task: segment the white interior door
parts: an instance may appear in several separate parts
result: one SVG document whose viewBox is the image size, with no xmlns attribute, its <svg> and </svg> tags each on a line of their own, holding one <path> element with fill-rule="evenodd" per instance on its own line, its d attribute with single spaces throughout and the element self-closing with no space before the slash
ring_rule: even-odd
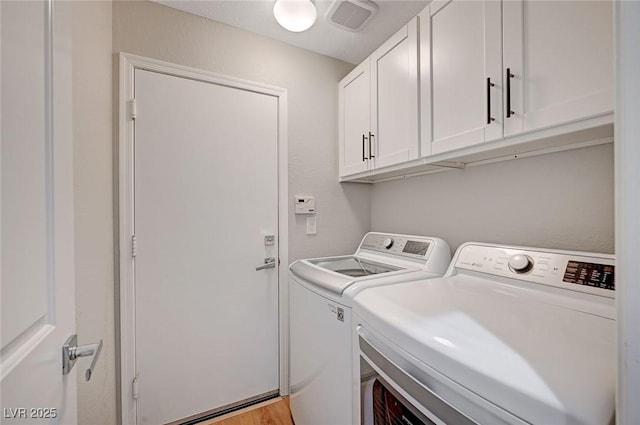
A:
<svg viewBox="0 0 640 425">
<path fill-rule="evenodd" d="M 70 61 L 69 4 L 55 3 L 56 24 L 51 20 L 53 4 L 47 1 L 2 2 L 0 6 L 1 28 L 1 232 L 1 352 L 0 356 L 2 423 L 13 424 L 56 423 L 76 424 L 76 372 L 62 376 L 61 350 L 66 339 L 75 332 L 73 234 L 72 157 Z"/>
<path fill-rule="evenodd" d="M 278 313 L 278 267 L 255 271 L 267 256 L 278 258 L 278 97 L 217 84 L 136 69 L 134 78 L 136 106 L 135 133 L 135 343 L 138 390 L 137 419 L 138 424 L 162 424 L 277 392 L 279 388 Z M 264 244 L 267 235 L 275 235 L 274 245 Z"/>
</svg>

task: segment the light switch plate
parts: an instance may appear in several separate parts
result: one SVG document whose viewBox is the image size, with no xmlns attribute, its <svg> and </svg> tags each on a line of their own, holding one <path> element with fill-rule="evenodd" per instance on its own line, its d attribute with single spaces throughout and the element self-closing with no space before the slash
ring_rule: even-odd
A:
<svg viewBox="0 0 640 425">
<path fill-rule="evenodd" d="M 317 225 L 316 216 L 306 217 L 306 234 L 309 235 L 313 235 L 317 234 Z"/>
</svg>

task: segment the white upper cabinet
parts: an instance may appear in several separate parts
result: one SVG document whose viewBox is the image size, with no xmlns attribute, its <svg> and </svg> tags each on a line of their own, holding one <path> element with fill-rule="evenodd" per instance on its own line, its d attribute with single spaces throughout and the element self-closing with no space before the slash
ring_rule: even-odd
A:
<svg viewBox="0 0 640 425">
<path fill-rule="evenodd" d="M 435 1 L 420 14 L 421 36 L 422 109 L 430 112 L 431 118 L 423 112 L 423 124 L 430 132 L 423 132 L 423 155 L 434 154 L 496 139 L 502 138 L 502 64 L 501 3 L 497 1 L 476 1 L 454 0 L 450 1 Z"/>
<path fill-rule="evenodd" d="M 369 60 L 367 59 L 357 67 L 342 80 L 339 85 L 339 173 L 341 177 L 369 170 L 370 150 L 368 135 L 371 130 L 370 111 L 371 107 L 370 88 L 370 77 Z"/>
<path fill-rule="evenodd" d="M 374 154 L 376 167 L 380 168 L 418 158 L 419 154 L 418 121 L 418 60 L 417 19 L 413 19 L 409 24 L 404 27 L 370 56 L 371 74 L 371 98 L 375 99 L 371 105 L 372 134 L 377 150 Z"/>
<path fill-rule="evenodd" d="M 613 109 L 613 6 L 611 1 L 550 1 L 511 0 L 503 2 L 504 20 L 504 78 L 507 79 L 506 68 L 510 70 L 510 100 L 505 89 L 505 104 L 510 104 L 510 117 L 505 119 L 504 127 L 505 137 L 520 133 L 610 113 Z"/>
<path fill-rule="evenodd" d="M 417 18 L 405 26 L 350 73 L 339 84 L 339 172 L 342 177 L 377 168 L 408 161 L 419 157 L 418 114 L 418 42 Z"/>
<path fill-rule="evenodd" d="M 611 113 L 613 109 L 613 30 L 612 3 L 608 1 L 537 1 L 533 0 L 441 1 L 436 0 L 420 14 L 420 36 L 422 99 L 422 156 L 441 153 L 464 147 Z"/>
<path fill-rule="evenodd" d="M 340 82 L 340 180 L 371 182 L 397 176 L 465 167 L 474 163 L 576 148 L 589 144 L 612 142 L 613 131 L 613 5 L 611 0 L 434 0 L 417 17 L 404 27 Z"/>
</svg>

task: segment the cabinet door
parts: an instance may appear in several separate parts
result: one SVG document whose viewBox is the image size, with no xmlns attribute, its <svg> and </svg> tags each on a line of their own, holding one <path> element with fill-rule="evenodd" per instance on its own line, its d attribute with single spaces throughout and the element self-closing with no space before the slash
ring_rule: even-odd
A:
<svg viewBox="0 0 640 425">
<path fill-rule="evenodd" d="M 432 97 L 431 78 L 431 6 L 429 5 L 422 10 L 418 16 L 419 28 L 419 62 L 420 100 L 420 114 L 419 118 L 420 126 L 420 156 L 429 156 L 432 152 L 432 106 L 431 95 Z"/>
<path fill-rule="evenodd" d="M 502 138 L 502 66 L 501 1 L 477 1 L 453 0 L 448 2 L 444 1 L 435 1 L 431 4 L 430 33 L 421 36 L 421 41 L 430 43 L 431 65 L 430 81 L 422 81 L 422 85 L 431 83 L 431 135 L 432 139 L 431 154 L 439 153 L 495 139 Z M 488 79 L 494 85 L 489 87 Z"/>
<path fill-rule="evenodd" d="M 504 98 L 506 103 L 510 100 L 511 117 L 505 119 L 505 136 L 556 125 L 611 112 L 613 108 L 613 6 L 611 1 L 544 1 L 515 0 L 504 2 L 504 68 L 509 68 L 512 75 L 510 82 L 511 99 Z"/>
<path fill-rule="evenodd" d="M 414 19 L 394 35 L 371 55 L 371 97 L 373 101 L 371 107 L 372 135 L 374 139 L 372 157 L 377 168 L 399 163 L 418 158 L 419 154 L 418 121 L 419 110 L 418 105 L 418 69 L 417 18 Z"/>
<path fill-rule="evenodd" d="M 368 139 L 370 128 L 370 77 L 369 60 L 367 59 L 357 67 L 339 83 L 339 173 L 341 177 L 368 170 L 370 159 L 369 143 Z"/>
</svg>

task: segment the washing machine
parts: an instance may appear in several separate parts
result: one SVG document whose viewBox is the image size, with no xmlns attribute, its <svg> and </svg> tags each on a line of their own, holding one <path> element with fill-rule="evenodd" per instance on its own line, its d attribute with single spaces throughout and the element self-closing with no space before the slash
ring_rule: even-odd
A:
<svg viewBox="0 0 640 425">
<path fill-rule="evenodd" d="M 365 235 L 355 253 L 351 255 L 299 260 L 290 265 L 290 409 L 296 425 L 351 425 L 358 415 L 359 399 L 354 399 L 354 387 L 359 385 L 359 376 L 353 368 L 351 301 L 356 294 L 365 288 L 395 284 L 409 280 L 434 278 L 442 275 L 446 270 L 450 261 L 450 248 L 443 239 L 429 237 L 371 232 Z"/>
<path fill-rule="evenodd" d="M 443 277 L 363 290 L 353 300 L 354 341 L 358 354 L 353 364 L 363 363 L 375 372 L 363 377 L 361 416 L 355 423 L 379 425 L 390 423 L 478 425 L 553 424 L 598 425 L 615 424 L 616 347 L 614 258 L 610 255 L 475 243 L 467 243 L 458 248 L 448 271 Z"/>
</svg>

